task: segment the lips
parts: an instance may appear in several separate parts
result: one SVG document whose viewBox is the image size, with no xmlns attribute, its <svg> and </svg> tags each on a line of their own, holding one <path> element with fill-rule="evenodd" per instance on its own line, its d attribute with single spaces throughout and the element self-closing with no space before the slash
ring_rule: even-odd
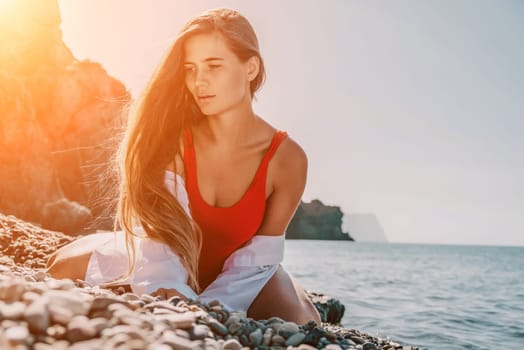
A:
<svg viewBox="0 0 524 350">
<path fill-rule="evenodd" d="M 216 96 L 214 95 L 199 95 L 198 97 L 199 101 L 207 101 Z"/>
</svg>

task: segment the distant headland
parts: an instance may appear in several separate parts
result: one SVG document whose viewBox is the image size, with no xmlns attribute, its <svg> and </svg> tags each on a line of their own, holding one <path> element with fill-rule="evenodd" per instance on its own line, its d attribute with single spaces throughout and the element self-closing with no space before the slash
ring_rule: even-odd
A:
<svg viewBox="0 0 524 350">
<path fill-rule="evenodd" d="M 339 207 L 324 205 L 320 200 L 316 199 L 308 203 L 301 201 L 294 216 L 291 221 L 286 232 L 286 239 L 306 239 L 329 240 L 344 240 L 355 241 L 349 234 L 342 231 L 342 218 L 344 214 Z"/>
</svg>

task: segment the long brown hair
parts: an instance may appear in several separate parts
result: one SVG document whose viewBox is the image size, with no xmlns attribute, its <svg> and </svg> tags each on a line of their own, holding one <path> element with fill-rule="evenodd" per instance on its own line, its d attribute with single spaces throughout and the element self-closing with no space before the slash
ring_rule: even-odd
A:
<svg viewBox="0 0 524 350">
<path fill-rule="evenodd" d="M 132 236 L 137 235 L 137 226 L 140 225 L 149 237 L 161 241 L 169 246 L 180 258 L 188 273 L 188 285 L 198 293 L 200 291 L 198 281 L 198 262 L 202 239 L 202 235 L 198 226 L 186 213 L 174 196 L 169 192 L 164 183 L 164 174 L 169 163 L 173 163 L 177 172 L 175 160 L 176 155 L 181 155 L 180 142 L 184 129 L 192 126 L 203 116 L 186 87 L 183 66 L 185 40 L 191 36 L 202 33 L 217 32 L 222 35 L 230 49 L 244 62 L 254 55 L 260 60 L 258 76 L 251 82 L 250 89 L 252 98 L 265 79 L 265 72 L 256 35 L 248 20 L 235 10 L 219 8 L 211 10 L 189 21 L 183 28 L 158 67 L 143 93 L 128 109 L 129 114 L 126 132 L 117 156 L 120 179 L 119 197 L 115 227 L 124 229 L 126 233 L 126 241 L 131 263 L 127 276 L 133 271 L 135 263 L 135 251 Z"/>
</svg>

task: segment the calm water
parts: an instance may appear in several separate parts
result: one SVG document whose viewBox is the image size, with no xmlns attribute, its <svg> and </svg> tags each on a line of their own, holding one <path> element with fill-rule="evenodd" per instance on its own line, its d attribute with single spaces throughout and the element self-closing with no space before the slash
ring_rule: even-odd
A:
<svg viewBox="0 0 524 350">
<path fill-rule="evenodd" d="M 385 338 L 389 336 L 392 340 L 426 349 L 524 349 L 524 247 L 505 247 L 364 243 L 296 240 L 286 242 L 284 266 L 299 282 L 304 288 L 336 297 L 344 303 L 346 310 L 342 323 L 345 327 L 360 329 L 371 335 Z"/>
</svg>

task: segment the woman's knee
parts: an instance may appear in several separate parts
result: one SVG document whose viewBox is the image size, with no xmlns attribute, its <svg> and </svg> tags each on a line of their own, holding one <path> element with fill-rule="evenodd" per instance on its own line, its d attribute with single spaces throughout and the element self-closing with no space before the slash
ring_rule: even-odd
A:
<svg viewBox="0 0 524 350">
<path fill-rule="evenodd" d="M 93 251 L 103 243 L 111 238 L 113 234 L 111 231 L 106 233 L 99 233 L 81 237 L 61 247 L 48 258 L 46 269 L 49 274 L 55 278 L 69 278 L 73 280 L 78 279 L 84 279 L 87 269 L 88 263 Z"/>
<path fill-rule="evenodd" d="M 76 280 L 79 279 L 84 280 L 87 269 L 88 263 L 92 253 L 90 252 L 75 255 L 73 254 L 67 254 L 66 252 L 59 250 L 52 255 L 47 262 L 46 271 L 48 273 L 54 278 L 61 279 L 68 278 L 72 280 Z"/>
<path fill-rule="evenodd" d="M 251 306 L 248 311 L 248 315 L 254 318 L 268 318 L 273 316 L 277 316 L 287 320 L 302 324 L 306 323 L 311 320 L 320 323 L 320 317 L 316 309 L 307 296 L 304 291 L 280 265 L 279 268 L 275 274 L 268 282 L 261 291 Z"/>
<path fill-rule="evenodd" d="M 47 272 L 53 277 L 59 279 L 68 278 L 72 280 L 78 280 L 76 279 L 84 280 L 86 274 L 88 262 L 92 253 L 88 253 L 83 255 L 61 259 L 57 259 L 47 268 Z"/>
</svg>

